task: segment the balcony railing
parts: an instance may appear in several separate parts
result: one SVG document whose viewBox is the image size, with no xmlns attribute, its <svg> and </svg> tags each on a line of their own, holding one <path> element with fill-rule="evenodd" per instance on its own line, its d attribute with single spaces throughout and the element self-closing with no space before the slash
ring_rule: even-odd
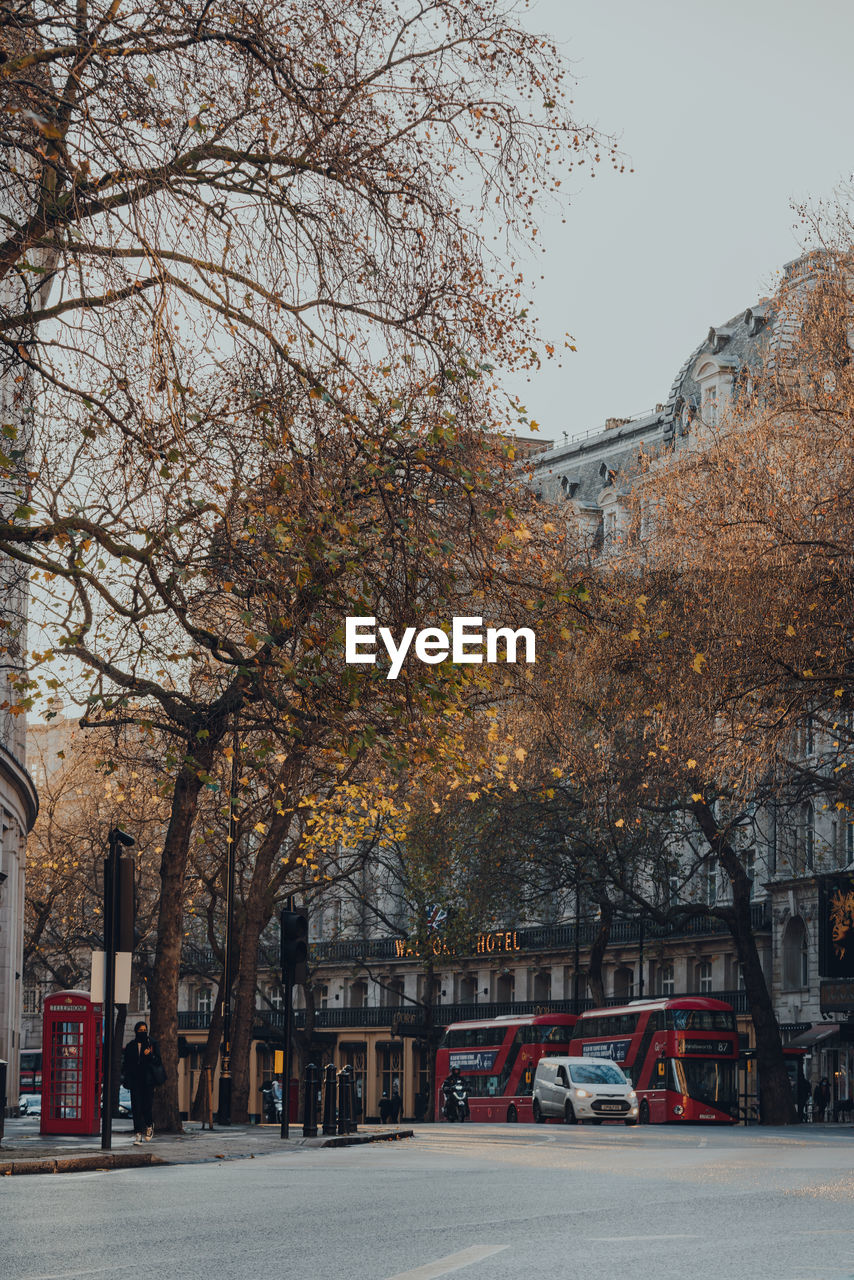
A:
<svg viewBox="0 0 854 1280">
<path fill-rule="evenodd" d="M 501 1017 L 553 1013 L 581 1013 L 595 1006 L 592 999 L 586 998 L 576 1002 L 570 1000 L 525 1001 L 497 1003 L 435 1005 L 431 1011 L 434 1026 L 444 1027 L 456 1022 Z M 425 1020 L 426 1012 L 421 1005 L 406 1004 L 398 1006 L 378 1006 L 355 1008 L 318 1009 L 315 1013 L 315 1027 L 319 1030 L 350 1029 L 391 1029 L 396 1022 L 410 1019 Z M 282 1011 L 258 1010 L 256 1032 L 256 1039 L 266 1031 L 274 1033 L 282 1031 L 284 1016 Z M 749 1014 L 749 1008 L 745 991 L 710 991 L 703 995 L 729 1003 L 737 1014 Z M 179 1031 L 206 1030 L 210 1023 L 211 1014 L 187 1010 L 178 1014 Z M 305 1025 L 305 1010 L 297 1010 L 294 1015 L 296 1028 L 303 1029 Z M 626 1003 L 623 997 L 611 997 L 604 1003 L 612 1008 Z M 697 992 L 681 994 L 696 996 Z M 661 998 L 650 995 L 645 998 Z"/>
<path fill-rule="evenodd" d="M 707 937 L 728 933 L 726 921 L 704 914 L 680 924 L 660 925 L 651 921 L 637 918 L 615 920 L 610 927 L 609 945 L 629 944 L 671 939 Z M 310 958 L 315 963 L 353 963 L 413 958 L 405 953 L 410 944 L 405 938 L 387 936 L 343 939 L 310 943 Z M 513 954 L 570 951 L 576 946 L 576 923 L 569 922 L 560 924 L 524 927 L 510 930 L 516 940 Z M 185 945 L 182 952 L 182 970 L 206 974 L 217 972 L 220 966 L 212 949 Z M 764 900 L 751 904 L 751 925 L 754 932 L 770 931 L 770 903 Z M 581 920 L 577 928 L 579 947 L 591 947 L 599 928 L 598 920 Z M 277 969 L 279 964 L 278 948 L 265 941 L 258 950 L 261 967 Z M 478 954 L 476 942 L 471 949 L 471 956 Z M 506 928 L 493 932 L 506 933 Z"/>
</svg>

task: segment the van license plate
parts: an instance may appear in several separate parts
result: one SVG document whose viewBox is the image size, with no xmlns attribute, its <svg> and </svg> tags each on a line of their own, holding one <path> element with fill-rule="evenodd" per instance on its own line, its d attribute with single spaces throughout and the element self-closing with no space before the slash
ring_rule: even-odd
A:
<svg viewBox="0 0 854 1280">
<path fill-rule="evenodd" d="M 621 1111 L 624 1109 L 622 1104 L 606 1103 L 600 1104 L 600 1109 L 604 1111 Z"/>
</svg>

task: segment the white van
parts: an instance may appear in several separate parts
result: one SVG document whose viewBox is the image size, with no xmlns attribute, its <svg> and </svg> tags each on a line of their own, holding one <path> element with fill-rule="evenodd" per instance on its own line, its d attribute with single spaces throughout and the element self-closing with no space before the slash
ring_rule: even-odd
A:
<svg viewBox="0 0 854 1280">
<path fill-rule="evenodd" d="M 609 1059 L 590 1057 L 561 1057 L 542 1058 L 537 1065 L 533 1088 L 533 1113 L 535 1121 L 542 1124 L 547 1118 L 560 1117 L 568 1124 L 588 1120 L 599 1123 L 607 1119 L 618 1119 L 629 1125 L 637 1124 L 638 1100 L 632 1085 L 618 1065 Z"/>
</svg>

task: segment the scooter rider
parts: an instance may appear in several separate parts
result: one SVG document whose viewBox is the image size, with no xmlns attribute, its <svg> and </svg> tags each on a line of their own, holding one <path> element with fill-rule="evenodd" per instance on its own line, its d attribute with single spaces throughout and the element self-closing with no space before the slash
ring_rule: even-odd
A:
<svg viewBox="0 0 854 1280">
<path fill-rule="evenodd" d="M 450 1118 L 449 1111 L 456 1108 L 456 1101 L 453 1097 L 454 1091 L 458 1086 L 463 1085 L 463 1078 L 459 1067 L 455 1066 L 443 1082 L 442 1089 L 444 1101 L 444 1108 L 446 1117 Z"/>
</svg>

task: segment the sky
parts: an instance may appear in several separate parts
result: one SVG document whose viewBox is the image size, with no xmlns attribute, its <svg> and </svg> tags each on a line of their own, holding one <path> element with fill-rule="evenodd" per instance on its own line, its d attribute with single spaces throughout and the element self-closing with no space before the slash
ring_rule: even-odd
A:
<svg viewBox="0 0 854 1280">
<path fill-rule="evenodd" d="M 803 240 L 791 202 L 826 199 L 854 173 L 854 78 L 850 69 L 854 42 L 853 0 L 715 0 L 534 0 L 523 25 L 553 35 L 571 64 L 577 81 L 573 98 L 578 118 L 616 136 L 635 173 L 615 174 L 603 162 L 594 181 L 575 170 L 564 188 L 570 191 L 569 207 L 545 214 L 540 234 L 547 253 L 530 259 L 528 276 L 545 275 L 533 298 L 545 337 L 571 332 L 578 352 L 566 354 L 562 370 L 552 362 L 531 378 L 511 383 L 546 438 L 562 441 L 603 426 L 606 418 L 636 416 L 665 400 L 677 369 L 714 324 L 720 324 L 772 289 L 781 267 L 801 253 Z"/>
</svg>

